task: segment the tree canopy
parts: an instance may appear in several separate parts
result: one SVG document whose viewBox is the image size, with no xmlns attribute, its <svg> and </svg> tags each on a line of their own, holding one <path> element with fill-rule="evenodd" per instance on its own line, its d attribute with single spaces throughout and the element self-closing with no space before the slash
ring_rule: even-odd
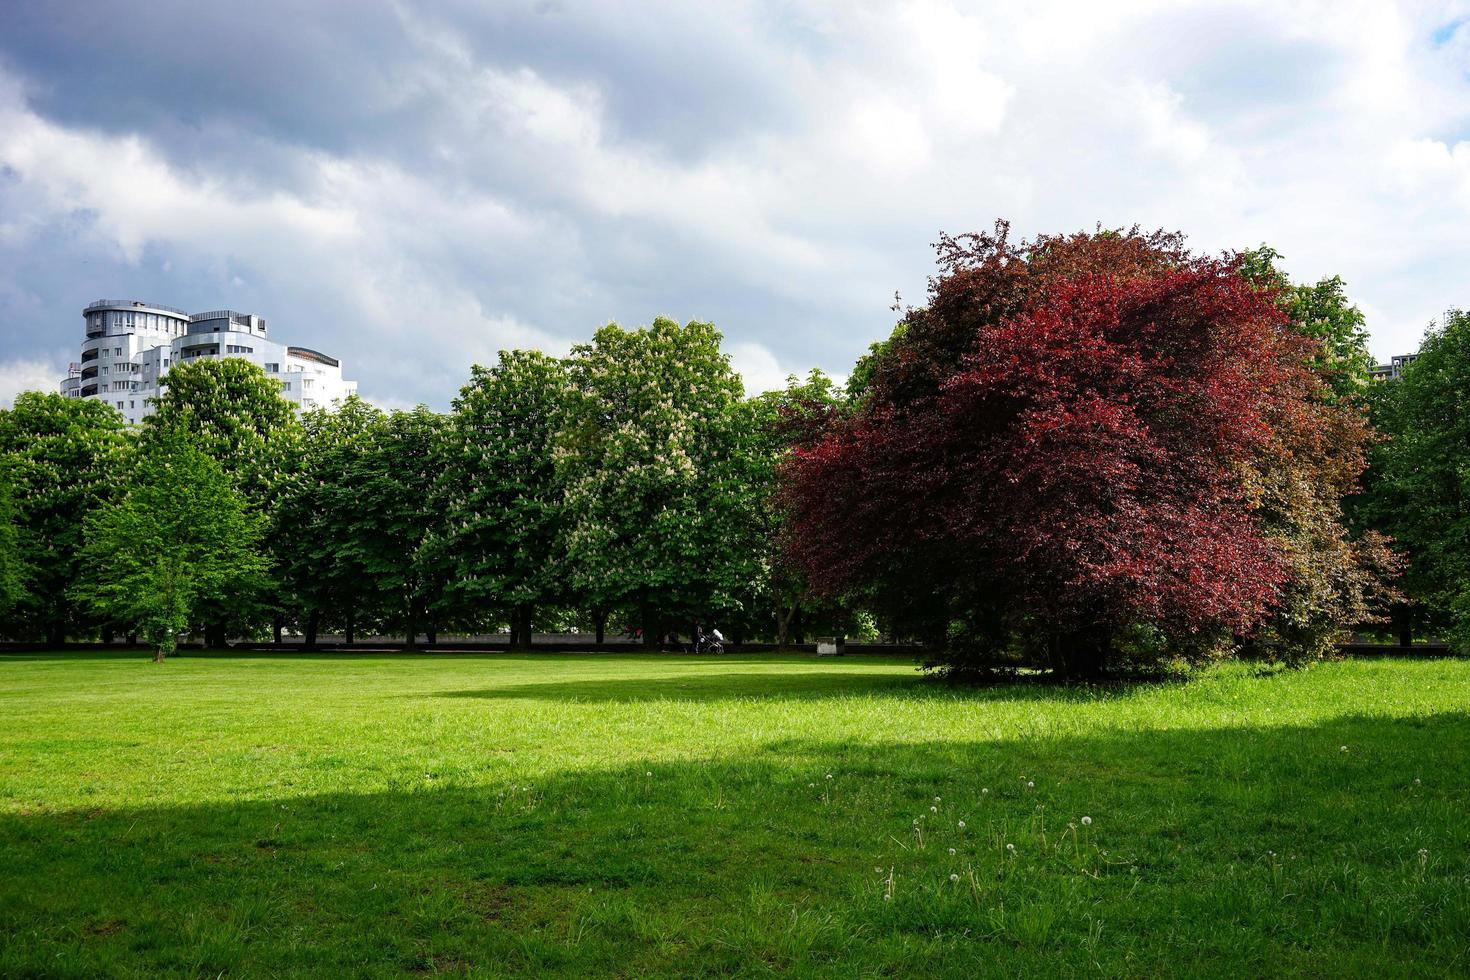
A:
<svg viewBox="0 0 1470 980">
<path fill-rule="evenodd" d="M 556 448 L 558 471 L 566 489 L 568 555 L 575 584 L 595 605 L 634 607 L 651 643 L 671 621 L 686 620 L 735 604 L 750 585 L 753 568 L 736 547 L 744 491 L 736 462 L 737 438 L 731 421 L 743 391 L 713 324 L 657 319 L 648 327 L 629 331 L 612 324 L 598 330 L 591 343 L 575 346 L 569 364 L 571 383 L 567 420 Z"/>
<path fill-rule="evenodd" d="M 20 634 L 41 634 L 52 645 L 59 645 L 70 635 L 96 626 L 79 611 L 67 590 L 81 571 L 84 519 L 112 497 L 125 472 L 131 441 L 120 414 L 103 402 L 65 398 L 58 394 L 20 393 L 11 409 L 0 411 L 0 454 L 11 481 L 17 540 L 17 567 L 25 569 L 25 586 L 12 618 Z"/>
<path fill-rule="evenodd" d="M 253 594 L 265 588 L 267 562 L 259 548 L 264 520 L 248 512 L 243 498 L 214 459 L 196 444 L 188 425 L 159 428 L 143 450 L 121 496 L 87 517 L 81 574 L 70 593 L 101 617 L 138 628 L 161 662 L 175 648 L 177 635 L 199 622 L 210 604 L 220 604 L 236 594 Z"/>
<path fill-rule="evenodd" d="M 1105 231 L 1013 244 L 1003 223 L 994 233 L 941 239 L 940 269 L 925 307 L 911 311 L 873 368 L 862 405 L 813 446 L 796 451 L 787 469 L 792 558 L 826 592 L 857 592 L 937 648 L 956 669 L 1021 648 L 1033 659 L 1075 673 L 1094 674 L 1121 651 L 1144 647 L 1203 657 L 1262 625 L 1294 576 L 1284 542 L 1257 514 L 1262 490 L 1244 474 L 1275 471 L 1283 431 L 1306 432 L 1294 422 L 1322 399 L 1307 339 L 1291 329 L 1275 294 L 1244 279 L 1234 259 L 1193 256 L 1177 234 Z"/>
</svg>

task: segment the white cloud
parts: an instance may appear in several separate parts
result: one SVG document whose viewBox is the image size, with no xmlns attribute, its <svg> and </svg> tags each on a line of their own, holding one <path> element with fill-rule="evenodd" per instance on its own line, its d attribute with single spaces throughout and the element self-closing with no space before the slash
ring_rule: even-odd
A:
<svg viewBox="0 0 1470 980">
<path fill-rule="evenodd" d="M 890 295 L 920 299 L 936 231 L 964 232 L 1007 216 L 1021 235 L 1137 222 L 1184 230 L 1207 251 L 1270 242 L 1299 279 L 1341 273 L 1367 311 L 1379 355 L 1412 349 L 1426 320 L 1447 306 L 1469 304 L 1470 90 L 1463 71 L 1470 31 L 1437 43 L 1434 32 L 1470 11 L 1464 0 L 1423 5 L 1360 0 L 1010 4 L 978 9 L 941 0 L 879 0 L 774 10 L 758 4 L 705 9 L 703 29 L 676 9 L 616 37 L 670 42 L 658 29 L 707 30 L 751 60 L 750 85 L 771 81 L 764 100 L 701 90 L 704 100 L 731 99 L 739 113 L 695 104 L 683 126 L 738 126 L 738 139 L 707 131 L 688 141 L 643 123 L 689 96 L 683 89 L 618 89 L 646 52 L 629 46 L 580 73 L 527 47 L 512 58 L 488 56 L 470 23 L 404 16 L 403 63 L 363 89 L 383 99 L 352 118 L 413 118 L 405 144 L 312 140 L 308 127 L 242 134 L 241 156 L 268 155 L 291 178 L 248 178 L 177 160 L 158 133 L 119 134 L 55 121 L 0 71 L 0 221 L 0 248 L 29 249 L 63 226 L 115 257 L 128 275 L 163 267 L 172 287 L 255 297 L 275 326 L 341 355 L 352 373 L 385 404 L 448 403 L 473 361 L 490 361 L 502 346 L 537 346 L 557 353 L 607 319 L 634 321 L 674 308 L 716 321 L 750 390 L 778 387 L 815 364 L 837 375 L 891 326 Z M 56 334 L 15 349 L 27 358 L 72 342 L 77 300 L 68 297 Z M 0 279 L 0 310 L 44 305 L 28 283 Z"/>
<path fill-rule="evenodd" d="M 747 396 L 753 396 L 767 391 L 785 389 L 789 374 L 801 375 L 806 372 L 783 368 L 771 351 L 759 344 L 748 342 L 739 342 L 727 345 L 732 365 L 742 379 Z"/>
<path fill-rule="evenodd" d="M 60 381 L 65 372 L 65 365 L 60 365 L 41 360 L 23 359 L 0 360 L 0 408 L 9 408 L 18 394 L 30 391 L 53 393 L 58 391 Z"/>
</svg>

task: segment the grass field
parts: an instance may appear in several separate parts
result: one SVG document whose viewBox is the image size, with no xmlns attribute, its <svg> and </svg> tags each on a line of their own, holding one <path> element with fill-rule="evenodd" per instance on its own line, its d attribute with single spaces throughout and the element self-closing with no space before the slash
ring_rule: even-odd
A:
<svg viewBox="0 0 1470 980">
<path fill-rule="evenodd" d="M 861 659 L 616 656 L 181 657 L 158 667 L 135 655 L 0 656 L 0 975 L 528 974 L 1059 975 L 1465 975 L 1470 953 L 1470 662 L 1366 660 L 1269 675 L 1234 666 L 1186 683 L 1091 689 L 1027 685 L 956 691 L 919 677 L 910 663 Z"/>
</svg>

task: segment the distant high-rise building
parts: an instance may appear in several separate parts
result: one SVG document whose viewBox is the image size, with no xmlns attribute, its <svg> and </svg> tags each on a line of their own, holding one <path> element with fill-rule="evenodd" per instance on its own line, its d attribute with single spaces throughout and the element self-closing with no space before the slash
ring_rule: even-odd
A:
<svg viewBox="0 0 1470 980">
<path fill-rule="evenodd" d="M 300 410 L 341 402 L 356 391 L 356 382 L 344 380 L 339 360 L 308 348 L 283 345 L 266 338 L 266 320 L 256 315 L 224 310 L 188 315 L 184 310 L 137 301 L 99 300 L 82 310 L 87 330 L 80 357 L 61 384 L 61 392 L 70 397 L 99 399 L 113 406 L 132 424 L 138 424 L 151 413 L 171 367 L 200 358 L 238 357 L 256 364 L 281 384 L 282 395 Z"/>
<path fill-rule="evenodd" d="M 1407 366 L 1415 361 L 1419 355 L 1415 354 L 1397 355 L 1392 356 L 1390 362 L 1378 364 L 1370 374 L 1376 380 L 1385 380 L 1400 377 Z"/>
</svg>

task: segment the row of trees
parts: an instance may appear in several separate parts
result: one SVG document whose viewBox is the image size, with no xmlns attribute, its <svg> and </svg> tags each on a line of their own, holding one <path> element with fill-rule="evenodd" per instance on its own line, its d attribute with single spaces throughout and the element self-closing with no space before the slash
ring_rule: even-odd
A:
<svg viewBox="0 0 1470 980">
<path fill-rule="evenodd" d="M 775 491 L 787 407 L 838 402 L 840 393 L 820 372 L 786 390 L 747 400 L 712 325 L 659 319 L 645 329 L 604 328 L 564 360 L 533 351 L 505 351 L 493 367 L 476 367 L 449 412 L 383 411 L 359 399 L 297 417 L 267 375 L 239 358 L 176 366 L 154 413 L 133 433 L 103 404 L 28 392 L 0 417 L 0 507 L 16 501 L 0 561 L 12 636 L 43 636 L 52 643 L 98 631 L 142 635 L 164 656 L 182 632 L 202 633 L 207 644 L 298 628 L 312 644 L 323 630 L 392 633 L 434 641 L 439 631 L 480 632 L 510 628 L 512 643 L 529 643 L 533 628 L 605 630 L 639 628 L 648 642 L 711 620 L 738 636 L 787 636 L 804 628 L 852 632 L 861 620 L 840 601 L 818 601 L 791 587 L 774 553 Z"/>
<path fill-rule="evenodd" d="M 746 399 L 712 325 L 659 319 L 643 330 L 606 326 L 565 358 L 515 350 L 474 371 L 448 413 L 384 411 L 358 400 L 297 418 L 266 376 L 239 359 L 177 366 L 154 414 L 134 433 L 104 404 L 29 393 L 0 416 L 0 602 L 11 610 L 9 633 L 58 641 L 96 631 L 141 632 L 163 655 L 182 631 L 203 631 L 209 643 L 286 629 L 408 635 L 509 629 L 514 643 L 528 643 L 533 629 L 641 629 L 650 643 L 701 618 L 743 638 L 873 630 L 920 641 L 956 673 L 1029 665 L 1089 676 L 1124 662 L 1201 661 L 1243 651 L 1290 661 L 1313 660 L 1390 609 L 1404 631 L 1421 622 L 1470 645 L 1470 536 L 1461 462 L 1470 456 L 1470 322 L 1456 314 L 1428 336 L 1421 358 L 1400 381 L 1372 384 L 1363 319 L 1337 278 L 1293 285 L 1267 247 L 1221 257 L 1192 254 L 1179 234 L 1103 231 L 1017 242 L 1002 222 L 990 233 L 942 239 L 928 299 L 860 360 L 843 387 L 815 371 L 782 390 Z"/>
</svg>

